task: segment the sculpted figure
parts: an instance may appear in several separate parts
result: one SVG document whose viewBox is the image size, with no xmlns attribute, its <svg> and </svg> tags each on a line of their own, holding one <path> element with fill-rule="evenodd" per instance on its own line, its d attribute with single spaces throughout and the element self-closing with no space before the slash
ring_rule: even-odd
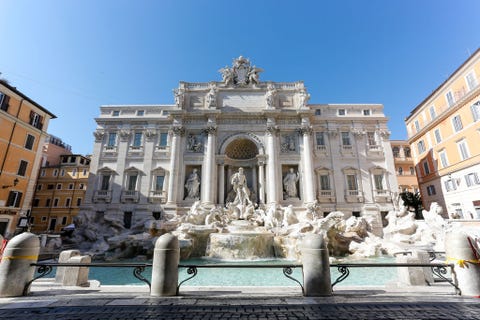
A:
<svg viewBox="0 0 480 320">
<path fill-rule="evenodd" d="M 224 66 L 226 67 L 219 70 L 222 74 L 222 80 L 226 86 L 232 83 L 234 79 L 233 78 L 233 73 L 231 69 L 227 66 Z"/>
<path fill-rule="evenodd" d="M 235 198 L 233 202 L 235 204 L 239 204 L 243 205 L 250 204 L 251 202 L 249 198 L 249 190 L 247 186 L 247 181 L 246 177 L 244 173 L 244 169 L 240 166 L 237 173 L 233 174 L 231 178 L 231 183 L 233 187 L 233 189 L 236 194 Z"/>
<path fill-rule="evenodd" d="M 186 199 L 198 199 L 199 195 L 200 179 L 196 168 L 194 168 L 192 172 L 187 179 L 185 186 L 187 190 L 187 195 Z"/>
<path fill-rule="evenodd" d="M 262 69 L 258 68 L 255 67 L 257 66 L 254 66 L 249 70 L 248 75 L 248 79 L 250 84 L 258 84 L 259 82 L 259 73 L 263 71 Z"/>
<path fill-rule="evenodd" d="M 181 107 L 183 104 L 184 97 L 184 93 L 182 89 L 175 89 L 174 92 L 175 100 L 175 104 L 179 107 Z"/>
<path fill-rule="evenodd" d="M 268 84 L 268 89 L 265 96 L 266 108 L 269 109 L 274 109 L 274 96 L 276 92 L 276 91 L 272 84 Z"/>
<path fill-rule="evenodd" d="M 305 107 L 307 103 L 310 98 L 310 94 L 307 94 L 306 90 L 304 89 L 303 88 L 300 92 L 299 101 L 299 108 L 303 108 Z"/>
<path fill-rule="evenodd" d="M 288 198 L 293 198 L 298 197 L 296 184 L 299 179 L 299 172 L 295 173 L 293 168 L 290 168 L 288 173 L 285 176 L 283 180 L 283 184 L 284 186 L 285 192 Z"/>
<path fill-rule="evenodd" d="M 208 92 L 206 97 L 207 107 L 211 108 L 215 108 L 216 106 L 216 91 L 214 87 L 212 87 L 209 92 Z"/>
</svg>

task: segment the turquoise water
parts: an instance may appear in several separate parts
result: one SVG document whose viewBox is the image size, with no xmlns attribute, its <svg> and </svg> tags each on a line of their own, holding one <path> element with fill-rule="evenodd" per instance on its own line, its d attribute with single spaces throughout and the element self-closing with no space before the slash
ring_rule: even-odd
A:
<svg viewBox="0 0 480 320">
<path fill-rule="evenodd" d="M 281 268 L 198 268 L 198 275 L 181 286 L 293 286 L 297 285 L 295 282 L 285 277 Z M 397 274 L 397 268 L 349 268 L 350 274 L 348 278 L 336 286 L 356 286 L 383 285 L 387 282 L 396 280 Z M 94 279 L 99 281 L 104 285 L 138 285 L 145 284 L 133 276 L 133 268 L 99 268 L 91 267 L 89 274 L 89 279 Z M 196 259 L 194 260 L 182 261 L 181 264 L 210 264 L 214 263 L 220 265 L 228 263 L 242 263 L 249 264 L 268 263 L 287 264 L 293 262 L 282 260 L 271 260 L 240 262 L 227 262 L 215 261 L 204 259 Z M 382 263 L 393 262 L 394 258 L 382 257 L 370 259 L 355 260 L 354 263 Z M 303 283 L 301 268 L 294 268 L 292 276 Z M 189 277 L 185 269 L 181 268 L 179 271 L 179 281 Z M 339 275 L 338 271 L 332 267 L 331 271 L 332 284 Z M 143 274 L 146 279 L 151 279 L 151 268 L 147 268 Z M 354 262 L 345 260 L 341 262 Z"/>
</svg>

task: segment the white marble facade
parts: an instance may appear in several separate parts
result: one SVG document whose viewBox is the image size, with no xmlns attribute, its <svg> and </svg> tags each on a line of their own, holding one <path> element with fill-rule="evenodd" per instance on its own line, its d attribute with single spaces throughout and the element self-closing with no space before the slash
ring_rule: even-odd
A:
<svg viewBox="0 0 480 320">
<path fill-rule="evenodd" d="M 310 204 L 317 202 L 321 212 L 341 211 L 348 215 L 372 215 L 380 224 L 380 213 L 391 211 L 398 190 L 386 118 L 381 104 L 307 104 L 310 97 L 303 82 L 262 82 L 258 76 L 262 70 L 251 65 L 248 59 L 241 57 L 233 60 L 233 66 L 220 69 L 222 80 L 205 83 L 180 82 L 179 87 L 174 90 L 175 105 L 114 105 L 102 106 L 100 115 L 96 120 L 97 124 L 89 185 L 83 211 L 101 213 L 122 220 L 128 228 L 154 215 L 168 217 L 187 211 L 196 200 L 205 205 L 224 206 L 233 200 L 231 177 L 240 167 L 244 168 L 251 201 L 261 206 L 275 203 L 284 206 L 292 205 L 297 210 L 303 210 Z"/>
</svg>

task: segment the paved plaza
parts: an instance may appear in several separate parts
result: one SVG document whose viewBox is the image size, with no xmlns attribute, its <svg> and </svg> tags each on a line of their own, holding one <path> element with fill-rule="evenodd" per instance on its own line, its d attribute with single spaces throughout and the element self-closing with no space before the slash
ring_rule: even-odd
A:
<svg viewBox="0 0 480 320">
<path fill-rule="evenodd" d="M 330 297 L 303 297 L 298 287 L 226 287 L 222 288 L 204 287 L 184 287 L 178 297 L 150 297 L 147 286 L 92 286 L 88 288 L 70 287 L 61 287 L 45 281 L 38 281 L 33 287 L 30 295 L 26 297 L 10 298 L 0 298 L 0 319 L 22 319 L 41 320 L 52 319 L 79 320 L 102 319 L 108 320 L 117 319 L 139 320 L 148 319 L 183 320 L 218 319 L 253 319 L 276 320 L 307 319 L 437 319 L 480 319 L 480 299 L 455 295 L 453 288 L 447 285 L 396 288 L 376 287 L 338 287 Z"/>
</svg>

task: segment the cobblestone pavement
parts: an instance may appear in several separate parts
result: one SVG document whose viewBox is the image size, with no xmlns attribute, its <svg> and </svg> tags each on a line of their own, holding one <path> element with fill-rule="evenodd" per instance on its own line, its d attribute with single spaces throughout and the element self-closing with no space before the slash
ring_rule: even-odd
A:
<svg viewBox="0 0 480 320">
<path fill-rule="evenodd" d="M 249 305 L 245 306 L 197 305 L 152 305 L 130 306 L 66 306 L 31 308 L 9 309 L 0 310 L 0 319 L 9 319 L 13 320 L 20 319 L 44 320 L 48 319 L 81 320 L 101 319 L 108 320 L 142 320 L 146 319 L 185 320 L 253 319 L 266 320 L 345 319 L 351 320 L 362 319 L 390 319 L 394 320 L 407 319 L 459 319 L 463 320 L 480 319 L 480 303 L 459 303 L 447 302 L 443 303 L 376 303 L 320 304 L 306 305 L 302 304 L 292 305 Z"/>
</svg>

